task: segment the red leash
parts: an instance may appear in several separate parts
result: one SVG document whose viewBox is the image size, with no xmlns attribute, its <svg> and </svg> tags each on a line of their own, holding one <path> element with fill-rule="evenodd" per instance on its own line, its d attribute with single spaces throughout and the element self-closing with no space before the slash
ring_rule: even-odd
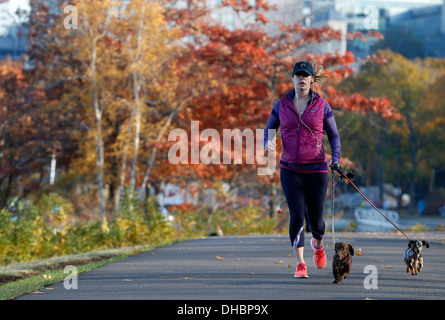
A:
<svg viewBox="0 0 445 320">
<path fill-rule="evenodd" d="M 335 170 L 340 173 L 340 175 L 348 181 L 363 197 L 366 201 L 370 203 L 373 208 L 375 209 L 389 222 L 408 239 L 409 242 L 410 240 L 404 232 L 398 227 L 388 218 L 369 200 L 351 180 L 341 169 L 337 168 L 333 168 L 331 167 L 332 170 Z"/>
</svg>

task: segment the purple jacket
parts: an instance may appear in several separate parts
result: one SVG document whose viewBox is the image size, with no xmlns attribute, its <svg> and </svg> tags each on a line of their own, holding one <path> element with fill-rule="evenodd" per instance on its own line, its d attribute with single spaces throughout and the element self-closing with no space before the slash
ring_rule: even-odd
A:
<svg viewBox="0 0 445 320">
<path fill-rule="evenodd" d="M 340 137 L 337 128 L 332 109 L 326 100 L 322 98 L 313 90 L 310 91 L 311 98 L 308 103 L 308 105 L 300 118 L 298 113 L 292 102 L 295 95 L 295 88 L 275 103 L 266 127 L 263 138 L 263 147 L 268 142 L 268 129 L 273 129 L 277 130 L 281 125 L 281 134 L 283 149 L 279 166 L 301 172 L 327 172 L 327 161 L 322 142 L 325 129 L 326 131 L 332 151 L 332 162 L 339 162 L 341 155 Z"/>
</svg>

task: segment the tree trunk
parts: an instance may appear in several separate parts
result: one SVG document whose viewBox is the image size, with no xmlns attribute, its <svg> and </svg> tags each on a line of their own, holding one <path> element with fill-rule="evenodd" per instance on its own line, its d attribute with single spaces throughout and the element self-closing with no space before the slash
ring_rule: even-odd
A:
<svg viewBox="0 0 445 320">
<path fill-rule="evenodd" d="M 134 119 L 135 130 L 134 135 L 134 149 L 132 165 L 131 164 L 130 183 L 131 189 L 134 190 L 136 186 L 136 178 L 135 178 L 137 166 L 139 147 L 140 141 L 141 113 L 140 108 L 141 108 L 139 96 L 140 86 L 137 74 L 136 76 L 136 71 L 133 71 L 133 75 L 134 97 L 135 100 Z"/>
<path fill-rule="evenodd" d="M 92 59 L 91 63 L 92 73 L 92 80 L 93 92 L 94 106 L 96 125 L 97 132 L 96 147 L 96 157 L 97 179 L 99 201 L 100 221 L 103 223 L 105 220 L 105 203 L 103 178 L 104 174 L 104 152 L 102 132 L 102 113 L 99 102 L 99 98 L 96 74 L 97 44 L 98 37 L 96 37 L 93 42 Z"/>
<path fill-rule="evenodd" d="M 144 28 L 145 1 L 143 1 L 141 10 L 138 34 L 137 43 L 137 51 L 134 57 L 133 62 L 133 70 L 132 74 L 133 78 L 133 84 L 134 104 L 135 102 L 134 111 L 134 123 L 135 127 L 133 159 L 131 168 L 130 179 L 130 185 L 132 191 L 136 189 L 136 178 L 135 178 L 137 167 L 138 155 L 140 142 L 141 120 L 141 104 L 140 93 L 142 84 L 143 60 L 144 55 L 142 45 L 143 42 Z"/>
</svg>

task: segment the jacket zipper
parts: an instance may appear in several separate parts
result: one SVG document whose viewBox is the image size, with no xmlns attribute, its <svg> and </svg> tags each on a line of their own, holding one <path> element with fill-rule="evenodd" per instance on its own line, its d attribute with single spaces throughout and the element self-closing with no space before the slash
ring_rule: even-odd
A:
<svg viewBox="0 0 445 320">
<path fill-rule="evenodd" d="M 297 114 L 298 122 L 299 120 L 298 125 L 297 132 L 298 130 L 297 137 L 297 152 L 296 157 L 298 164 L 301 160 L 300 143 L 300 134 L 301 134 L 300 130 L 301 120 L 301 116 Z"/>
</svg>

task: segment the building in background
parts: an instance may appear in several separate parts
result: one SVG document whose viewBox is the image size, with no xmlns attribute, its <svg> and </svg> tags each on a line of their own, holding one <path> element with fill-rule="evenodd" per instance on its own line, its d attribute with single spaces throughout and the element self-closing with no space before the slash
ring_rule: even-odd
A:
<svg viewBox="0 0 445 320">
<path fill-rule="evenodd" d="M 29 2 L 28 1 L 12 0 L 0 0 L 0 60 L 4 60 L 8 55 L 13 59 L 19 59 L 25 52 L 26 39 L 23 37 L 19 37 L 20 26 L 21 22 L 16 14 L 17 9 L 21 8 L 26 9 Z"/>
<path fill-rule="evenodd" d="M 443 5 L 443 0 L 332 0 L 335 4 L 335 9 L 345 17 L 347 25 L 347 32 L 354 32 L 359 31 L 365 33 L 370 30 L 374 30 L 378 31 L 384 36 L 399 32 L 398 26 L 401 24 L 408 28 L 415 29 L 419 34 L 419 39 L 423 39 L 428 34 L 431 38 L 431 42 L 435 41 L 433 33 L 437 35 L 437 31 L 432 32 L 429 19 L 434 16 L 434 20 L 435 29 L 440 28 L 441 24 L 443 29 L 445 29 L 444 13 L 442 9 Z M 347 44 L 347 50 L 354 52 L 355 56 L 364 57 L 373 53 L 374 47 L 378 40 L 372 38 L 365 42 L 358 40 L 349 40 Z M 398 34 L 399 41 L 403 41 L 406 36 Z M 436 13 L 431 15 L 432 10 Z M 419 17 L 423 15 L 423 19 Z"/>
<path fill-rule="evenodd" d="M 329 25 L 332 29 L 341 31 L 341 40 L 334 40 L 323 42 L 325 43 L 316 44 L 314 49 L 310 50 L 317 53 L 338 52 L 343 55 L 346 53 L 347 47 L 347 22 L 344 16 L 332 6 L 327 5 L 317 12 L 313 17 L 313 22 L 310 24 L 314 27 L 320 27 L 324 25 Z"/>
<path fill-rule="evenodd" d="M 251 13 L 245 13 L 243 12 L 238 14 L 229 7 L 222 7 L 222 0 L 208 0 L 208 8 L 212 10 L 212 19 L 220 23 L 227 29 L 232 31 L 236 29 L 243 28 L 248 24 L 251 24 L 256 22 L 255 14 Z M 283 24 L 288 24 L 303 21 L 303 16 L 304 0 L 268 0 L 268 2 L 271 6 L 276 5 L 278 10 L 271 10 L 265 13 L 266 18 L 272 21 L 278 20 Z M 278 29 L 273 22 L 272 24 L 267 25 L 267 31 L 272 34 Z M 256 0 L 247 0 L 249 5 L 255 6 Z"/>
<path fill-rule="evenodd" d="M 271 10 L 265 13 L 265 17 L 272 22 L 266 25 L 266 30 L 269 34 L 273 35 L 278 32 L 278 26 L 275 21 L 279 21 L 283 25 L 299 23 L 306 27 L 313 26 L 318 27 L 327 24 L 336 30 L 342 30 L 342 39 L 319 44 L 312 44 L 308 45 L 308 50 L 317 53 L 333 52 L 337 50 L 344 54 L 346 50 L 346 24 L 344 19 L 340 13 L 336 12 L 332 1 L 283 0 L 268 0 L 270 6 L 276 6 L 277 10 Z M 229 7 L 221 7 L 221 0 L 210 0 L 209 7 L 212 11 L 212 18 L 231 31 L 240 28 L 244 28 L 246 24 L 255 23 L 255 15 L 251 13 L 242 13 L 238 14 Z M 255 5 L 255 0 L 248 0 L 250 5 Z"/>
<path fill-rule="evenodd" d="M 392 16 L 390 20 L 390 25 L 393 30 L 405 38 L 405 44 L 409 43 L 413 43 L 417 44 L 418 48 L 411 48 L 406 45 L 400 49 L 400 53 L 411 58 L 418 57 L 422 58 L 427 56 L 445 58 L 445 1 L 443 4 L 411 9 L 402 13 Z M 396 43 L 398 39 L 394 39 L 397 35 L 393 33 L 388 33 L 388 45 L 392 45 L 389 41 Z M 410 57 L 409 54 L 414 52 L 414 55 Z"/>
<path fill-rule="evenodd" d="M 277 9 L 264 14 L 271 22 L 278 20 L 284 24 L 299 23 L 307 27 L 320 27 L 327 24 L 335 30 L 340 30 L 342 35 L 340 40 L 308 45 L 308 50 L 315 53 L 338 52 L 345 54 L 346 50 L 353 52 L 356 57 L 364 58 L 375 52 L 376 45 L 380 40 L 376 37 L 368 37 L 368 31 L 378 31 L 387 38 L 389 43 L 380 43 L 411 58 L 407 53 L 411 52 L 415 56 L 431 56 L 444 57 L 445 10 L 443 0 L 269 0 L 269 4 L 276 5 Z M 238 14 L 229 7 L 221 7 L 221 0 L 211 0 L 208 4 L 212 11 L 212 18 L 230 30 L 242 28 L 249 23 L 255 23 L 255 15 L 247 13 Z M 360 39 L 348 40 L 347 33 L 360 32 L 368 38 L 366 42 Z M 265 26 L 268 33 L 273 34 L 278 30 L 275 22 Z M 405 52 L 400 52 L 394 44 L 401 41 L 400 46 L 406 48 Z M 248 0 L 250 5 L 255 5 L 255 0 Z M 409 40 L 412 32 L 416 41 Z M 392 40 L 392 35 L 396 38 Z"/>
</svg>

